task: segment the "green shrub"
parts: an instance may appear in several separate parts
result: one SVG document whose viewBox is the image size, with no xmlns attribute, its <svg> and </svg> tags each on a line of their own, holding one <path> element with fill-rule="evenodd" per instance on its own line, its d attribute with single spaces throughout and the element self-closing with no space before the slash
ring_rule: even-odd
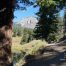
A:
<svg viewBox="0 0 66 66">
<path fill-rule="evenodd" d="M 28 43 L 33 40 L 33 30 L 31 29 L 25 28 L 24 27 L 23 32 L 22 38 L 20 44 L 23 44 Z"/>
</svg>

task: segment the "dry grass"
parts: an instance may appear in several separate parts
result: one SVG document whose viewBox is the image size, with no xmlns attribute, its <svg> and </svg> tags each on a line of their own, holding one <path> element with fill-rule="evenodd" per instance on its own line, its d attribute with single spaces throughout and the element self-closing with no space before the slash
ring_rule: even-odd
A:
<svg viewBox="0 0 66 66">
<path fill-rule="evenodd" d="M 32 55 L 36 54 L 36 53 L 40 48 L 45 47 L 49 44 L 45 41 L 38 40 L 34 40 L 30 42 L 23 45 L 20 44 L 21 38 L 22 37 L 13 37 L 12 49 L 12 53 L 22 53 L 22 51 L 26 53 L 26 55 L 31 54 Z M 15 65 L 16 66 L 22 66 L 22 64 L 26 63 L 23 61 L 25 60 L 21 58 Z"/>
<path fill-rule="evenodd" d="M 12 52 L 15 53 L 13 52 L 18 52 L 19 53 L 22 49 L 22 45 L 20 45 L 21 37 L 13 37 L 12 42 Z"/>
<path fill-rule="evenodd" d="M 45 41 L 38 40 L 34 40 L 29 43 L 27 43 L 23 45 L 20 44 L 21 37 L 15 37 L 14 39 L 13 37 L 12 50 L 13 54 L 14 52 L 19 53 L 22 51 L 23 51 L 30 54 L 34 51 L 37 51 L 39 48 L 47 46 L 48 43 Z"/>
</svg>

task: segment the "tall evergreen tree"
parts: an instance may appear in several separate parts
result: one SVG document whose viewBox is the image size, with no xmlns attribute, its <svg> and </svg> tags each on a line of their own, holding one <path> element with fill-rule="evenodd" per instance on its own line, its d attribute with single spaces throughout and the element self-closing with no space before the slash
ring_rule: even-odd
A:
<svg viewBox="0 0 66 66">
<path fill-rule="evenodd" d="M 63 1 L 62 0 L 61 1 L 59 0 L 57 1 L 57 0 L 43 0 L 40 2 L 40 0 L 39 1 L 37 1 L 37 3 L 40 6 L 39 12 L 37 13 L 40 18 L 39 18 L 39 21 L 36 26 L 34 32 L 36 33 L 34 34 L 35 38 L 37 38 L 37 39 L 42 39 L 42 40 L 45 39 L 46 41 L 51 42 L 53 41 L 53 42 L 56 42 L 57 41 L 57 33 L 58 33 L 58 28 L 59 26 L 58 25 L 57 15 L 59 12 L 63 8 Z M 62 5 L 61 7 L 60 5 Z M 61 4 L 62 3 L 62 4 Z"/>
</svg>

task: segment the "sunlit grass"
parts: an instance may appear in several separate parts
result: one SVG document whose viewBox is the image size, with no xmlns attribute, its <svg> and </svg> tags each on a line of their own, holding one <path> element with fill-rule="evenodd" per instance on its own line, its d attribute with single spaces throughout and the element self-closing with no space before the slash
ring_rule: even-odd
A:
<svg viewBox="0 0 66 66">
<path fill-rule="evenodd" d="M 14 41 L 12 45 L 12 52 L 19 52 L 24 51 L 27 53 L 32 54 L 30 52 L 32 52 L 35 48 L 36 52 L 39 48 L 44 47 L 48 44 L 46 41 L 36 40 L 34 40 L 29 43 L 23 44 L 25 45 L 17 44 L 21 42 L 19 42 L 20 38 L 19 37 L 19 40 L 17 36 L 15 40 L 18 42 L 16 42 Z M 27 50 L 28 52 L 26 52 Z"/>
<path fill-rule="evenodd" d="M 31 42 L 26 44 L 22 46 L 23 50 L 26 51 L 27 54 L 31 54 L 32 55 L 36 53 L 37 51 L 43 47 L 43 48 L 47 46 L 48 43 L 45 41 L 38 40 L 35 40 L 31 41 Z"/>
<path fill-rule="evenodd" d="M 20 52 L 22 50 L 22 46 L 20 45 L 21 37 L 20 37 L 16 36 L 18 37 L 13 37 L 12 42 L 12 52 Z"/>
<path fill-rule="evenodd" d="M 48 44 L 46 41 L 38 40 L 34 40 L 28 43 L 22 45 L 20 44 L 21 38 L 22 37 L 13 37 L 12 49 L 12 53 L 17 53 L 15 54 L 20 53 L 21 54 L 23 52 L 27 53 L 24 55 L 30 55 L 28 54 L 32 55 L 36 55 L 39 49 L 46 47 Z M 16 64 L 15 66 L 23 66 L 21 65 L 25 63 L 25 62 L 23 58 L 23 56 Z"/>
</svg>

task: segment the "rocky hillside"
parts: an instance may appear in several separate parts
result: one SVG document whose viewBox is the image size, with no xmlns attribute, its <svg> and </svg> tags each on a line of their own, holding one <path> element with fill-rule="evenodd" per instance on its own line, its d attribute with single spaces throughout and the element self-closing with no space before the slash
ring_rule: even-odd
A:
<svg viewBox="0 0 66 66">
<path fill-rule="evenodd" d="M 16 24 L 21 26 L 21 27 L 34 29 L 38 21 L 37 18 L 33 17 L 27 17 L 18 22 Z"/>
</svg>

